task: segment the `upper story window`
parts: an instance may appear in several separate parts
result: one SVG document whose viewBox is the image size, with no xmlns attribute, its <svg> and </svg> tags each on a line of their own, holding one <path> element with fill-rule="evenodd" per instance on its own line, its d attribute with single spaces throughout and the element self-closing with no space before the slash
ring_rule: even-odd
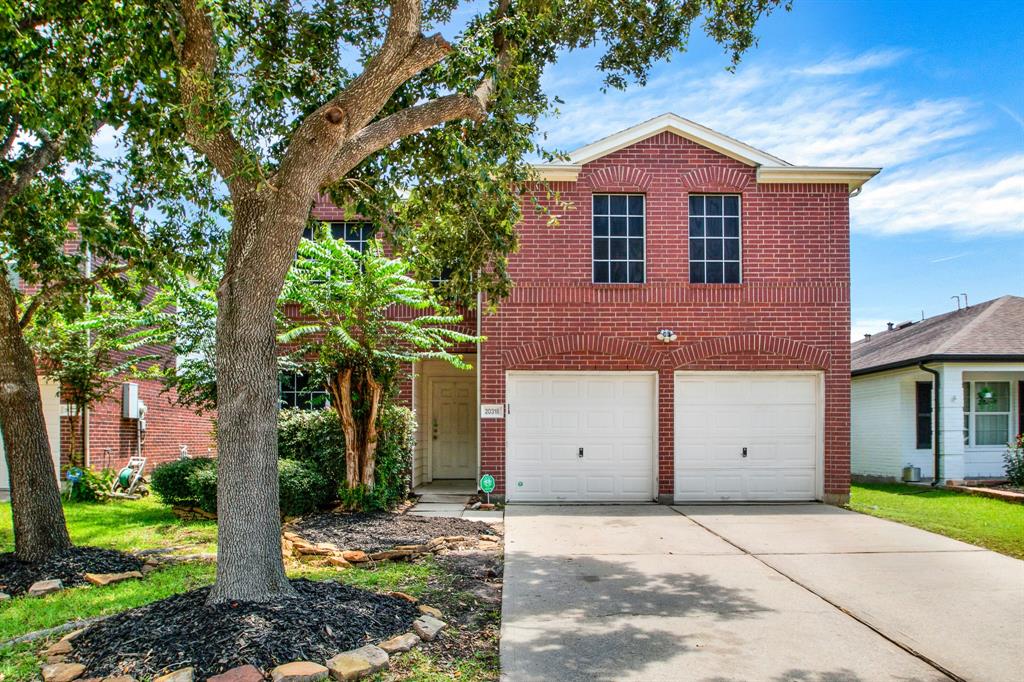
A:
<svg viewBox="0 0 1024 682">
<path fill-rule="evenodd" d="M 365 252 L 368 242 L 374 239 L 376 231 L 372 223 L 363 221 L 330 222 L 330 231 L 333 239 L 340 239 L 360 253 Z M 302 234 L 304 238 L 311 239 L 313 235 L 313 227 L 307 227 Z"/>
<path fill-rule="evenodd" d="M 643 283 L 645 279 L 645 196 L 637 194 L 594 194 L 593 199 L 593 244 L 592 259 L 594 283 Z"/>
<path fill-rule="evenodd" d="M 330 405 L 329 396 L 326 390 L 310 382 L 308 376 L 295 372 L 282 372 L 279 376 L 279 402 L 281 408 L 295 408 L 307 410 L 321 409 Z"/>
<path fill-rule="evenodd" d="M 689 197 L 689 270 L 691 283 L 739 283 L 741 279 L 740 228 L 740 197 L 736 195 L 691 195 Z"/>
</svg>

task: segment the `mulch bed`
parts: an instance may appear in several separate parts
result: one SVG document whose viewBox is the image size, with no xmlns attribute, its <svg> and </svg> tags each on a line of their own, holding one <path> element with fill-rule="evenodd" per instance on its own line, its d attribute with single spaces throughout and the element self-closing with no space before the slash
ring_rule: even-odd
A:
<svg viewBox="0 0 1024 682">
<path fill-rule="evenodd" d="M 402 545 L 423 544 L 435 538 L 445 536 L 476 536 L 496 533 L 489 524 L 479 521 L 448 517 L 428 517 L 381 512 L 375 513 L 345 513 L 323 512 L 304 517 L 288 525 L 288 529 L 292 530 L 310 542 L 325 542 L 332 543 L 343 549 L 362 550 L 368 552 L 376 552 Z"/>
<path fill-rule="evenodd" d="M 0 591 L 15 597 L 23 593 L 34 583 L 41 580 L 60 579 L 65 587 L 85 584 L 84 573 L 115 573 L 138 570 L 143 566 L 143 559 L 116 550 L 84 546 L 75 547 L 37 563 L 30 563 L 19 561 L 13 553 L 0 553 Z"/>
<path fill-rule="evenodd" d="M 141 679 L 192 665 L 198 681 L 247 663 L 264 670 L 292 661 L 307 660 L 320 663 L 341 652 L 406 632 L 419 615 L 415 606 L 399 598 L 377 594 L 331 581 L 317 582 L 299 579 L 291 581 L 299 596 L 271 603 L 234 602 L 210 606 L 204 604 L 210 588 L 197 589 L 112 616 L 94 625 L 73 640 L 74 650 L 67 660 L 86 665 L 86 677 L 128 675 Z"/>
</svg>

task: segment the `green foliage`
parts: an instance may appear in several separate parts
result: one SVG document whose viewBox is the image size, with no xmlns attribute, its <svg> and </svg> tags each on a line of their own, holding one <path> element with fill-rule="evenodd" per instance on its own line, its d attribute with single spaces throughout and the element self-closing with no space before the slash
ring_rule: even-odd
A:
<svg viewBox="0 0 1024 682">
<path fill-rule="evenodd" d="M 197 500 L 194 483 L 196 474 L 203 471 L 214 471 L 216 466 L 216 459 L 200 457 L 199 458 L 181 459 L 159 465 L 152 471 L 150 483 L 151 489 L 158 494 L 165 503 L 172 505 L 193 505 Z"/>
<path fill-rule="evenodd" d="M 383 407 L 379 420 L 380 438 L 376 455 L 375 484 L 371 498 L 365 501 L 369 509 L 388 509 L 408 497 L 412 463 L 415 444 L 415 433 L 416 425 L 414 412 L 407 408 L 392 404 Z"/>
<path fill-rule="evenodd" d="M 325 477 L 335 490 L 345 478 L 345 451 L 344 438 L 337 413 L 333 410 L 312 410 L 286 409 L 280 411 L 278 421 L 278 445 L 279 457 L 283 460 L 295 460 L 309 465 Z"/>
<path fill-rule="evenodd" d="M 73 484 L 69 490 L 69 500 L 73 502 L 101 502 L 107 499 L 105 495 L 110 492 L 111 486 L 116 476 L 116 472 L 110 468 L 98 471 L 84 467 L 82 478 Z"/>
<path fill-rule="evenodd" d="M 151 480 L 151 487 L 167 504 L 197 507 L 209 513 L 217 513 L 217 477 L 216 460 L 208 458 L 194 458 L 165 463 L 154 469 Z M 331 488 L 326 479 L 312 465 L 290 460 L 280 460 L 279 465 L 280 509 L 282 516 L 294 516 L 308 513 L 322 506 L 331 497 Z"/>
<path fill-rule="evenodd" d="M 1014 443 L 1008 444 L 1006 452 L 1004 454 L 1004 469 L 1009 483 L 1014 486 L 1024 488 L 1024 434 L 1018 434 Z"/>
</svg>

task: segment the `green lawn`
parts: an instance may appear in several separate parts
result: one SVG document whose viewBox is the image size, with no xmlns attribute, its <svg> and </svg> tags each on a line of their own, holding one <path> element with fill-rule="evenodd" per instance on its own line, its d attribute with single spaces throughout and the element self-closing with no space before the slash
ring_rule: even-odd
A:
<svg viewBox="0 0 1024 682">
<path fill-rule="evenodd" d="M 1011 556 L 1024 559 L 1024 506 L 999 500 L 939 489 L 899 484 L 864 484 L 852 485 L 850 508 L 856 511 L 900 522 L 993 550 Z"/>
</svg>

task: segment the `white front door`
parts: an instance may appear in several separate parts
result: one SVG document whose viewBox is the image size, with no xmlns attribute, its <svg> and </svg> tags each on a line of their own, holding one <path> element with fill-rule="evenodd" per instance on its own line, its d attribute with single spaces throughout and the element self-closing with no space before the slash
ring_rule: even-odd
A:
<svg viewBox="0 0 1024 682">
<path fill-rule="evenodd" d="M 433 479 L 476 479 L 476 432 L 474 378 L 445 379 L 431 379 L 430 423 L 432 475 Z"/>
<path fill-rule="evenodd" d="M 654 497 L 654 464 L 656 456 L 656 374 L 647 372 L 508 372 L 506 384 L 507 405 L 506 496 L 507 501 L 651 501 Z"/>
<path fill-rule="evenodd" d="M 50 445 L 51 455 L 54 461 L 55 476 L 58 475 L 60 458 L 60 397 L 58 385 L 46 379 L 40 378 L 39 383 L 44 417 Z M 0 433 L 0 490 L 8 490 L 10 485 L 2 435 Z"/>
<path fill-rule="evenodd" d="M 741 372 L 703 373 L 677 372 L 675 378 L 675 501 L 763 501 L 812 500 L 818 497 L 818 473 L 821 460 L 820 428 L 823 413 L 820 392 L 820 374 L 803 372 Z"/>
</svg>

